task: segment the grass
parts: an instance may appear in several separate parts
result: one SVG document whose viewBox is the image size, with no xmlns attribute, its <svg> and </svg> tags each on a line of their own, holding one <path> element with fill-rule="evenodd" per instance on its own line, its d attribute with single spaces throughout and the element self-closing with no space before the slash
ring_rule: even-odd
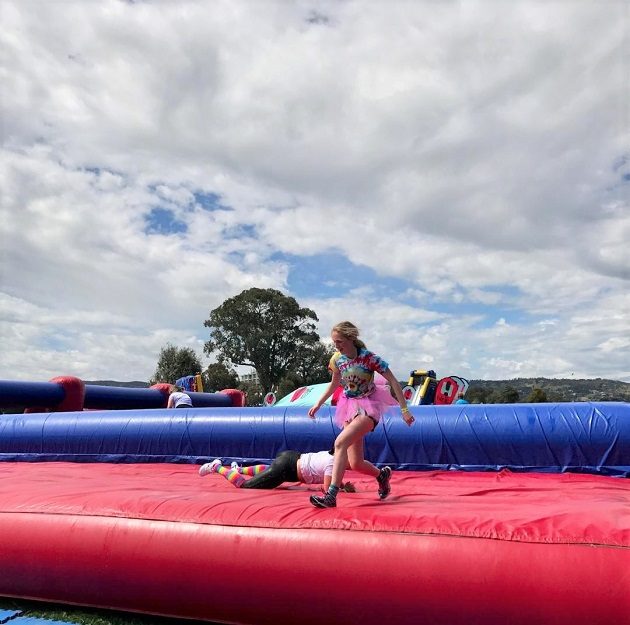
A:
<svg viewBox="0 0 630 625">
<path fill-rule="evenodd" d="M 207 621 L 168 618 L 149 615 L 133 614 L 110 610 L 73 607 L 64 605 L 0 597 L 0 609 L 9 610 L 20 610 L 24 613 L 20 616 L 34 617 L 83 625 L 193 625 L 198 624 L 213 625 Z"/>
</svg>

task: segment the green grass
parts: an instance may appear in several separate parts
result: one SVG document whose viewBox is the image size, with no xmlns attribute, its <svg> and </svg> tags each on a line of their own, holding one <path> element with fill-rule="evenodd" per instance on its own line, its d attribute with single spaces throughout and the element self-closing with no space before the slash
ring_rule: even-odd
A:
<svg viewBox="0 0 630 625">
<path fill-rule="evenodd" d="M 192 625 L 196 624 L 213 625 L 207 621 L 200 621 L 184 619 L 174 619 L 147 615 L 133 614 L 103 609 L 77 608 L 65 605 L 45 603 L 20 599 L 0 598 L 0 609 L 11 610 L 21 610 L 25 616 L 75 623 L 79 625 Z"/>
</svg>

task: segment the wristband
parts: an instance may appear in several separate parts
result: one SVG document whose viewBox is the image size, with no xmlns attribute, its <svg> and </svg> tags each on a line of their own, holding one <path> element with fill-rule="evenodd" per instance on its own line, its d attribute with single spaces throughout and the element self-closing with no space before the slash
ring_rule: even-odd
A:
<svg viewBox="0 0 630 625">
<path fill-rule="evenodd" d="M 408 407 L 403 407 L 405 408 L 401 408 L 401 413 L 406 414 L 404 413 L 408 413 L 410 412 Z"/>
</svg>

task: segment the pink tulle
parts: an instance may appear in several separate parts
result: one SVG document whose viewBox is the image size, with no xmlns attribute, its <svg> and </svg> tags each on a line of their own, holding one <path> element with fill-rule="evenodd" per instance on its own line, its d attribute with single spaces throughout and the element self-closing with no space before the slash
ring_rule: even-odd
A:
<svg viewBox="0 0 630 625">
<path fill-rule="evenodd" d="M 337 402 L 335 415 L 334 419 L 337 426 L 342 428 L 345 423 L 352 420 L 359 413 L 364 413 L 379 422 L 386 410 L 392 406 L 397 405 L 397 401 L 392 396 L 388 386 L 379 384 L 375 384 L 375 389 L 370 395 L 358 398 L 348 398 L 342 393 Z"/>
</svg>

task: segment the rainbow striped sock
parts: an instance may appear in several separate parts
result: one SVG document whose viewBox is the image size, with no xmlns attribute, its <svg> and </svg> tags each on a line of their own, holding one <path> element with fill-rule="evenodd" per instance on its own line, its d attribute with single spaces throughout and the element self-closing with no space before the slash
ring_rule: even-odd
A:
<svg viewBox="0 0 630 625">
<path fill-rule="evenodd" d="M 259 464 L 258 465 L 246 466 L 240 467 L 240 471 L 243 475 L 254 476 L 259 474 L 266 470 L 271 465 Z"/>
<path fill-rule="evenodd" d="M 233 469 L 224 466 L 220 466 L 217 470 L 217 473 L 221 474 L 221 475 L 236 487 L 239 488 L 246 482 L 245 478 L 240 474 L 238 470 Z"/>
</svg>

